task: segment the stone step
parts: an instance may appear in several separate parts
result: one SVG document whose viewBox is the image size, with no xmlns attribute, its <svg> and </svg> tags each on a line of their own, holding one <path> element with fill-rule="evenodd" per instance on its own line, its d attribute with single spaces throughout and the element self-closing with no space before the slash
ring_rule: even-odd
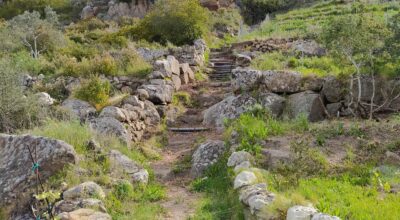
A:
<svg viewBox="0 0 400 220">
<path fill-rule="evenodd" d="M 183 127 L 185 128 L 168 128 L 168 130 L 175 132 L 199 132 L 206 131 L 210 130 L 210 128 L 200 127 L 196 127 L 192 128 L 188 127 Z"/>
<path fill-rule="evenodd" d="M 212 70 L 211 74 L 231 74 L 232 72 L 232 70 L 216 71 L 217 70 L 213 71 Z"/>
<path fill-rule="evenodd" d="M 215 67 L 211 69 L 214 69 L 212 70 L 219 71 L 226 71 L 226 70 L 230 71 L 235 68 L 231 67 Z"/>
<path fill-rule="evenodd" d="M 229 87 L 231 86 L 231 82 L 230 81 L 228 82 L 211 82 L 207 85 L 210 87 Z"/>
<path fill-rule="evenodd" d="M 208 77 L 229 77 L 232 75 L 229 73 L 213 73 L 208 75 L 210 76 Z"/>
<path fill-rule="evenodd" d="M 218 55 L 216 56 L 210 56 L 209 59 L 212 60 L 233 60 L 231 61 L 235 60 L 235 57 L 233 55 L 225 56 Z"/>
</svg>

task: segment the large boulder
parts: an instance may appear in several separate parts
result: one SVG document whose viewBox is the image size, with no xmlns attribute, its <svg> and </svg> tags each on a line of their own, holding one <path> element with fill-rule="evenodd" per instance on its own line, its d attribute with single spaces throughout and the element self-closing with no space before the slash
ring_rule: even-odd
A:
<svg viewBox="0 0 400 220">
<path fill-rule="evenodd" d="M 130 142 L 131 138 L 125 126 L 121 122 L 116 119 L 112 117 L 101 117 L 90 120 L 89 124 L 90 128 L 91 128 L 97 132 L 104 135 L 109 135 L 117 137 L 126 143 Z"/>
<path fill-rule="evenodd" d="M 96 111 L 96 109 L 87 102 L 81 100 L 75 99 L 68 99 L 63 102 L 62 105 L 63 108 L 68 110 L 74 114 L 77 117 L 81 119 L 85 119 L 94 115 L 95 115 Z"/>
<path fill-rule="evenodd" d="M 260 93 L 258 99 L 261 106 L 268 110 L 272 115 L 276 117 L 280 117 L 282 114 L 284 110 L 286 104 L 286 100 L 285 98 L 274 93 Z"/>
<path fill-rule="evenodd" d="M 155 82 L 159 84 L 150 84 L 141 86 L 141 89 L 144 89 L 148 94 L 148 100 L 149 100 L 155 104 L 159 104 L 164 105 L 171 102 L 172 100 L 173 93 L 174 89 L 170 84 L 165 81 L 161 81 L 159 82 Z"/>
<path fill-rule="evenodd" d="M 120 152 L 116 150 L 112 150 L 109 154 L 109 158 L 111 163 L 112 170 L 115 171 L 111 174 L 113 175 L 117 175 L 117 177 L 121 177 L 125 175 L 127 175 L 131 178 L 131 182 L 134 183 L 142 183 L 147 184 L 149 176 L 148 172 L 143 167 Z M 121 171 L 123 173 L 121 173 L 117 171 Z"/>
<path fill-rule="evenodd" d="M 223 141 L 211 141 L 204 143 L 199 146 L 192 156 L 192 167 L 191 172 L 192 176 L 197 177 L 201 176 L 208 167 L 217 162 L 219 158 L 223 153 L 225 150 L 225 146 Z"/>
<path fill-rule="evenodd" d="M 238 96 L 230 96 L 226 98 L 222 101 L 212 106 L 203 112 L 204 117 L 203 124 L 207 126 L 214 126 L 218 129 L 223 129 L 225 119 L 233 119 L 238 117 L 247 111 L 257 103 L 256 99 L 247 94 L 243 94 Z"/>
<path fill-rule="evenodd" d="M 259 82 L 262 75 L 260 71 L 256 70 L 241 68 L 237 68 L 232 71 L 232 87 L 233 91 L 237 92 L 246 91 L 250 91 L 257 88 L 259 86 Z"/>
<path fill-rule="evenodd" d="M 37 184 L 35 176 L 31 169 L 33 165 L 29 150 L 38 160 L 34 162 L 39 165 L 40 176 L 42 181 L 46 181 L 49 177 L 61 170 L 68 164 L 74 164 L 77 160 L 77 156 L 73 147 L 62 141 L 47 138 L 28 135 L 17 136 L 0 134 L 0 207 L 11 206 L 7 209 L 12 212 L 24 210 L 29 199 L 30 193 L 36 183 Z"/>
<path fill-rule="evenodd" d="M 280 71 L 265 71 L 263 72 L 262 73 L 262 84 L 270 91 L 274 93 L 295 93 L 300 91 L 301 89 L 301 82 L 302 78 L 301 74 L 296 72 Z"/>
<path fill-rule="evenodd" d="M 166 77 L 171 77 L 172 75 L 172 70 L 170 65 L 168 61 L 164 59 L 165 60 L 157 60 L 153 65 L 154 70 L 162 74 L 163 74 L 164 79 Z"/>
<path fill-rule="evenodd" d="M 322 89 L 322 94 L 327 101 L 331 103 L 335 103 L 339 102 L 344 99 L 345 91 L 347 89 L 344 83 L 335 77 L 331 76 L 333 77 L 328 77 L 324 79 L 324 81 Z"/>
<path fill-rule="evenodd" d="M 306 92 L 297 93 L 289 96 L 287 104 L 287 113 L 290 118 L 295 118 L 303 114 L 312 122 L 323 120 L 325 117 L 324 104 L 323 106 L 322 100 L 319 94 L 309 91 L 304 91 Z"/>
</svg>

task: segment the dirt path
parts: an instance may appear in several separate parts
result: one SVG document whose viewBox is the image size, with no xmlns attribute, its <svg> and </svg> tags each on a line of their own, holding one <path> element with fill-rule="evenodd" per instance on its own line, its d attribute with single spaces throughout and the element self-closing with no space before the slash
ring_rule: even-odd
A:
<svg viewBox="0 0 400 220">
<path fill-rule="evenodd" d="M 201 197 L 201 195 L 190 190 L 190 183 L 193 180 L 190 175 L 190 164 L 191 156 L 198 145 L 208 140 L 221 140 L 221 134 L 218 134 L 212 127 L 209 131 L 195 132 L 176 132 L 168 131 L 168 144 L 163 149 L 161 155 L 162 159 L 151 164 L 157 180 L 165 186 L 167 190 L 167 198 L 159 203 L 167 212 L 163 219 L 174 220 L 183 220 L 187 219 L 195 213 L 196 204 Z M 202 112 L 206 109 L 225 98 L 230 91 L 230 82 L 225 80 L 230 79 L 231 70 L 233 66 L 233 61 L 227 52 L 215 50 L 211 52 L 210 66 L 215 70 L 210 75 L 211 82 L 183 86 L 181 90 L 190 94 L 193 103 L 196 103 L 195 107 L 188 107 L 185 112 L 176 119 L 169 127 L 180 128 L 196 128 L 203 127 L 202 123 L 203 119 Z"/>
</svg>

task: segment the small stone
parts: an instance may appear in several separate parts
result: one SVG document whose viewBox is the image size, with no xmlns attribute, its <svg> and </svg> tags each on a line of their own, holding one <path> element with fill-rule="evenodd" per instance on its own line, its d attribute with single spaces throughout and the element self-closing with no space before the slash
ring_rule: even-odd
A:
<svg viewBox="0 0 400 220">
<path fill-rule="evenodd" d="M 66 200 L 73 200 L 79 198 L 105 198 L 105 194 L 102 188 L 97 184 L 93 182 L 86 182 L 79 185 L 69 189 L 63 193 L 63 198 Z"/>
<path fill-rule="evenodd" d="M 249 162 L 254 160 L 253 156 L 249 153 L 245 151 L 238 151 L 240 152 L 235 152 L 231 154 L 231 155 L 228 159 L 227 166 L 232 167 L 234 167 L 246 161 L 250 161 Z"/>
<path fill-rule="evenodd" d="M 243 171 L 237 175 L 234 181 L 234 189 L 237 189 L 242 187 L 251 185 L 255 183 L 257 179 L 256 175 L 252 172 L 248 171 Z"/>
<path fill-rule="evenodd" d="M 287 217 L 286 220 L 311 220 L 312 216 L 317 213 L 317 211 L 316 209 L 312 207 L 298 206 L 294 206 L 290 208 L 289 208 L 287 213 Z"/>
</svg>

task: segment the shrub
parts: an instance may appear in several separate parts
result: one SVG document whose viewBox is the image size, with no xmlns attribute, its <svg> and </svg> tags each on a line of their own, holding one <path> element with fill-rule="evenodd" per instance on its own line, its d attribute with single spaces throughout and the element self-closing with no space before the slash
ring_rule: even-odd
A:
<svg viewBox="0 0 400 220">
<path fill-rule="evenodd" d="M 28 128 L 39 123 L 42 119 L 46 116 L 45 111 L 41 111 L 36 99 L 28 94 L 28 97 L 24 96 L 23 89 L 21 85 L 21 76 L 18 70 L 15 66 L 11 65 L 10 61 L 2 59 L 0 62 L 0 89 L 1 93 L 0 98 L 0 132 L 4 132 L 9 133 L 14 132 L 18 129 Z"/>
<path fill-rule="evenodd" d="M 170 42 L 176 45 L 190 44 L 195 40 L 202 37 L 207 32 L 208 20 L 208 14 L 206 9 L 200 6 L 199 2 L 196 0 L 161 0 L 156 2 L 152 9 L 140 23 L 140 24 L 131 30 L 131 34 L 138 39 L 142 38 L 151 41 L 155 41 L 164 44 Z"/>
<path fill-rule="evenodd" d="M 108 102 L 110 91 L 110 85 L 109 81 L 103 81 L 98 77 L 95 76 L 90 79 L 82 84 L 80 88 L 75 92 L 75 96 L 79 99 L 87 101 L 93 105 L 97 106 L 106 104 Z"/>
</svg>

